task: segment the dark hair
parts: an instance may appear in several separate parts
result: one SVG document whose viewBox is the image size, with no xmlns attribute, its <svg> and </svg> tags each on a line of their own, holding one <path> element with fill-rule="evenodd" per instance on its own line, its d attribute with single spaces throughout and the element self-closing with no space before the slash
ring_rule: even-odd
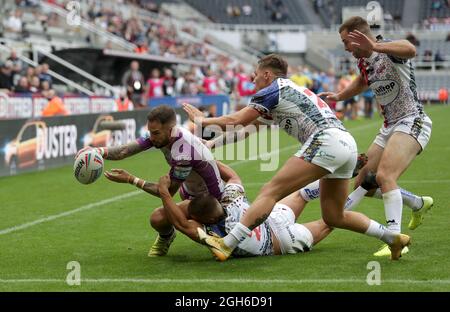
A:
<svg viewBox="0 0 450 312">
<path fill-rule="evenodd" d="M 357 30 L 367 35 L 370 34 L 370 27 L 368 23 L 364 18 L 358 16 L 354 16 L 349 18 L 345 21 L 343 23 L 340 27 L 339 29 L 339 33 L 346 31 L 350 33 L 351 32 L 355 30 Z"/>
<path fill-rule="evenodd" d="M 217 199 L 213 196 L 210 194 L 206 194 L 208 195 L 203 195 L 195 197 L 192 199 L 188 206 L 188 212 L 189 216 L 206 216 L 213 212 L 216 206 Z"/>
<path fill-rule="evenodd" d="M 173 123 L 171 122 L 176 122 L 176 115 L 174 110 L 170 107 L 166 105 L 161 105 L 151 110 L 147 117 L 148 122 L 158 121 L 162 124 Z"/>
<path fill-rule="evenodd" d="M 281 77 L 285 77 L 287 74 L 288 65 L 286 61 L 279 55 L 275 54 L 270 54 L 266 56 L 265 56 L 258 61 L 258 64 L 260 68 L 265 68 L 269 69 L 277 76 Z"/>
</svg>

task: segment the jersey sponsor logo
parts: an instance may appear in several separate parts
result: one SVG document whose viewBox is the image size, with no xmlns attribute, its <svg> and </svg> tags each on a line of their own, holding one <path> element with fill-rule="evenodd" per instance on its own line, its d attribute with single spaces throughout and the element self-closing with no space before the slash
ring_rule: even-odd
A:
<svg viewBox="0 0 450 312">
<path fill-rule="evenodd" d="M 189 175 L 192 169 L 192 167 L 189 167 L 175 166 L 173 171 L 173 175 L 174 177 L 182 180 L 186 179 Z"/>
<path fill-rule="evenodd" d="M 294 118 L 287 117 L 287 118 L 282 119 L 279 123 L 280 128 L 284 129 L 289 135 L 296 137 L 298 137 L 299 133 L 299 126 L 297 120 Z"/>
<path fill-rule="evenodd" d="M 380 103 L 384 105 L 391 103 L 395 100 L 396 100 L 400 92 L 400 87 L 398 83 L 396 81 L 392 80 L 383 80 L 379 81 L 376 81 L 372 83 L 371 87 Z"/>
</svg>

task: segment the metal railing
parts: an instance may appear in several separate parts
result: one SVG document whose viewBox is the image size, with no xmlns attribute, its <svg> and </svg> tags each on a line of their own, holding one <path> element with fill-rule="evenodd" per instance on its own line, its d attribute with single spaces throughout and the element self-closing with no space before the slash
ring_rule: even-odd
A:
<svg viewBox="0 0 450 312">
<path fill-rule="evenodd" d="M 80 17 L 79 26 L 88 31 L 108 40 L 109 41 L 129 51 L 133 51 L 138 46 L 122 38 L 102 29 Z M 58 6 L 42 1 L 40 5 L 42 9 L 48 10 L 52 12 L 65 19 L 69 18 L 68 17 L 68 11 Z"/>
<path fill-rule="evenodd" d="M 87 95 L 92 96 L 94 95 L 94 92 L 67 78 L 49 69 L 48 73 L 53 77 L 56 79 L 61 81 L 67 85 Z M 40 64 L 22 55 L 18 54 L 18 58 L 24 62 L 34 67 L 36 67 Z M 6 52 L 11 53 L 12 49 L 4 45 L 0 45 L 0 50 L 2 50 Z M 0 39 L 0 42 L 4 43 L 8 43 L 5 39 Z"/>
<path fill-rule="evenodd" d="M 81 76 L 102 87 L 111 92 L 112 96 L 113 94 L 114 96 L 117 91 L 113 86 L 85 71 L 65 60 L 52 53 L 45 51 L 41 49 L 35 49 L 35 51 L 43 55 L 69 69 L 75 72 Z M 34 60 L 37 61 L 37 59 Z"/>
</svg>

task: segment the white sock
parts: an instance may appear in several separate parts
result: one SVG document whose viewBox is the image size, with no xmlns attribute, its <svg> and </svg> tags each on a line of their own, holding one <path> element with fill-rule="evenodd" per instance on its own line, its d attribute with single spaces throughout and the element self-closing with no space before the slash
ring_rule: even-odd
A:
<svg viewBox="0 0 450 312">
<path fill-rule="evenodd" d="M 362 187 L 360 186 L 352 192 L 348 197 L 345 204 L 345 210 L 350 211 L 351 211 L 357 206 L 367 193 L 367 192 L 369 192 Z"/>
<path fill-rule="evenodd" d="M 224 238 L 224 241 L 225 245 L 232 249 L 236 248 L 238 244 L 251 234 L 251 230 L 246 227 L 246 226 L 239 222 L 234 227 Z"/>
<path fill-rule="evenodd" d="M 416 211 L 422 208 L 423 204 L 422 198 L 408 191 L 401 188 L 400 187 L 400 191 L 402 196 L 403 203 L 414 211 Z M 380 189 L 378 187 L 373 196 L 373 198 L 382 199 L 382 193 Z"/>
<path fill-rule="evenodd" d="M 401 225 L 402 211 L 403 206 L 402 197 L 400 189 L 396 189 L 382 194 L 383 198 L 385 210 L 385 214 L 387 226 L 388 229 L 396 233 L 400 233 L 401 229 Z"/>
<path fill-rule="evenodd" d="M 422 208 L 423 204 L 423 202 L 422 198 L 408 191 L 401 188 L 400 189 L 402 195 L 402 199 L 405 205 L 406 205 L 412 209 L 414 211 L 416 211 Z"/>
<path fill-rule="evenodd" d="M 391 231 L 384 226 L 373 220 L 370 220 L 370 223 L 368 228 L 365 234 L 379 239 L 388 244 L 392 244 L 397 234 Z"/>
</svg>

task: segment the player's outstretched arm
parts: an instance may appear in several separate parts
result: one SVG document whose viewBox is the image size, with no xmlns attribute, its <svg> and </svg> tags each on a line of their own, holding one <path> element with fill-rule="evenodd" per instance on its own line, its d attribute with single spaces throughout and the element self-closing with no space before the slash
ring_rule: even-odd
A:
<svg viewBox="0 0 450 312">
<path fill-rule="evenodd" d="M 132 184 L 141 189 L 152 195 L 159 197 L 158 184 L 156 183 L 146 181 L 135 176 L 122 169 L 112 169 L 104 173 L 105 177 L 111 181 L 119 183 L 127 183 Z"/>
<path fill-rule="evenodd" d="M 122 145 L 114 147 L 100 147 L 94 148 L 101 154 L 104 159 L 113 160 L 121 160 L 136 154 L 147 149 L 143 147 L 136 141 L 134 141 L 127 144 Z M 86 150 L 93 149 L 93 147 L 87 146 L 77 152 L 75 158 L 77 158 L 79 154 Z"/>
<path fill-rule="evenodd" d="M 355 79 L 353 80 L 349 86 L 340 92 L 339 93 L 327 92 L 323 92 L 318 94 L 319 97 L 326 97 L 327 100 L 336 101 L 343 101 L 351 98 L 361 93 L 366 90 L 368 86 L 366 84 L 364 78 L 360 75 Z"/>
<path fill-rule="evenodd" d="M 251 124 L 244 127 L 236 131 L 229 131 L 225 132 L 218 136 L 212 139 L 205 142 L 205 144 L 208 148 L 212 149 L 232 143 L 236 143 L 247 138 L 251 134 L 256 133 L 260 128 L 256 121 Z"/>
<path fill-rule="evenodd" d="M 387 54 L 399 58 L 406 59 L 410 59 L 416 57 L 416 47 L 407 40 L 395 40 L 397 41 L 386 42 L 382 42 L 376 43 L 375 48 L 374 46 L 374 51 Z"/>
<path fill-rule="evenodd" d="M 197 227 L 202 227 L 201 224 L 193 220 L 187 219 L 187 218 L 179 207 L 175 203 L 169 190 L 171 184 L 171 180 L 169 176 L 165 175 L 160 178 L 158 186 L 158 190 L 163 204 L 164 210 L 170 223 L 178 230 L 193 240 L 197 242 L 201 243 L 198 236 L 197 231 Z"/>
<path fill-rule="evenodd" d="M 185 110 L 191 120 L 196 123 L 201 124 L 205 127 L 206 126 L 214 125 L 219 127 L 225 131 L 227 125 L 241 125 L 245 126 L 250 124 L 260 116 L 259 112 L 254 109 L 250 107 L 246 107 L 232 114 L 218 117 L 205 118 L 202 112 L 192 105 L 187 103 L 182 104 L 184 110 Z"/>
</svg>

